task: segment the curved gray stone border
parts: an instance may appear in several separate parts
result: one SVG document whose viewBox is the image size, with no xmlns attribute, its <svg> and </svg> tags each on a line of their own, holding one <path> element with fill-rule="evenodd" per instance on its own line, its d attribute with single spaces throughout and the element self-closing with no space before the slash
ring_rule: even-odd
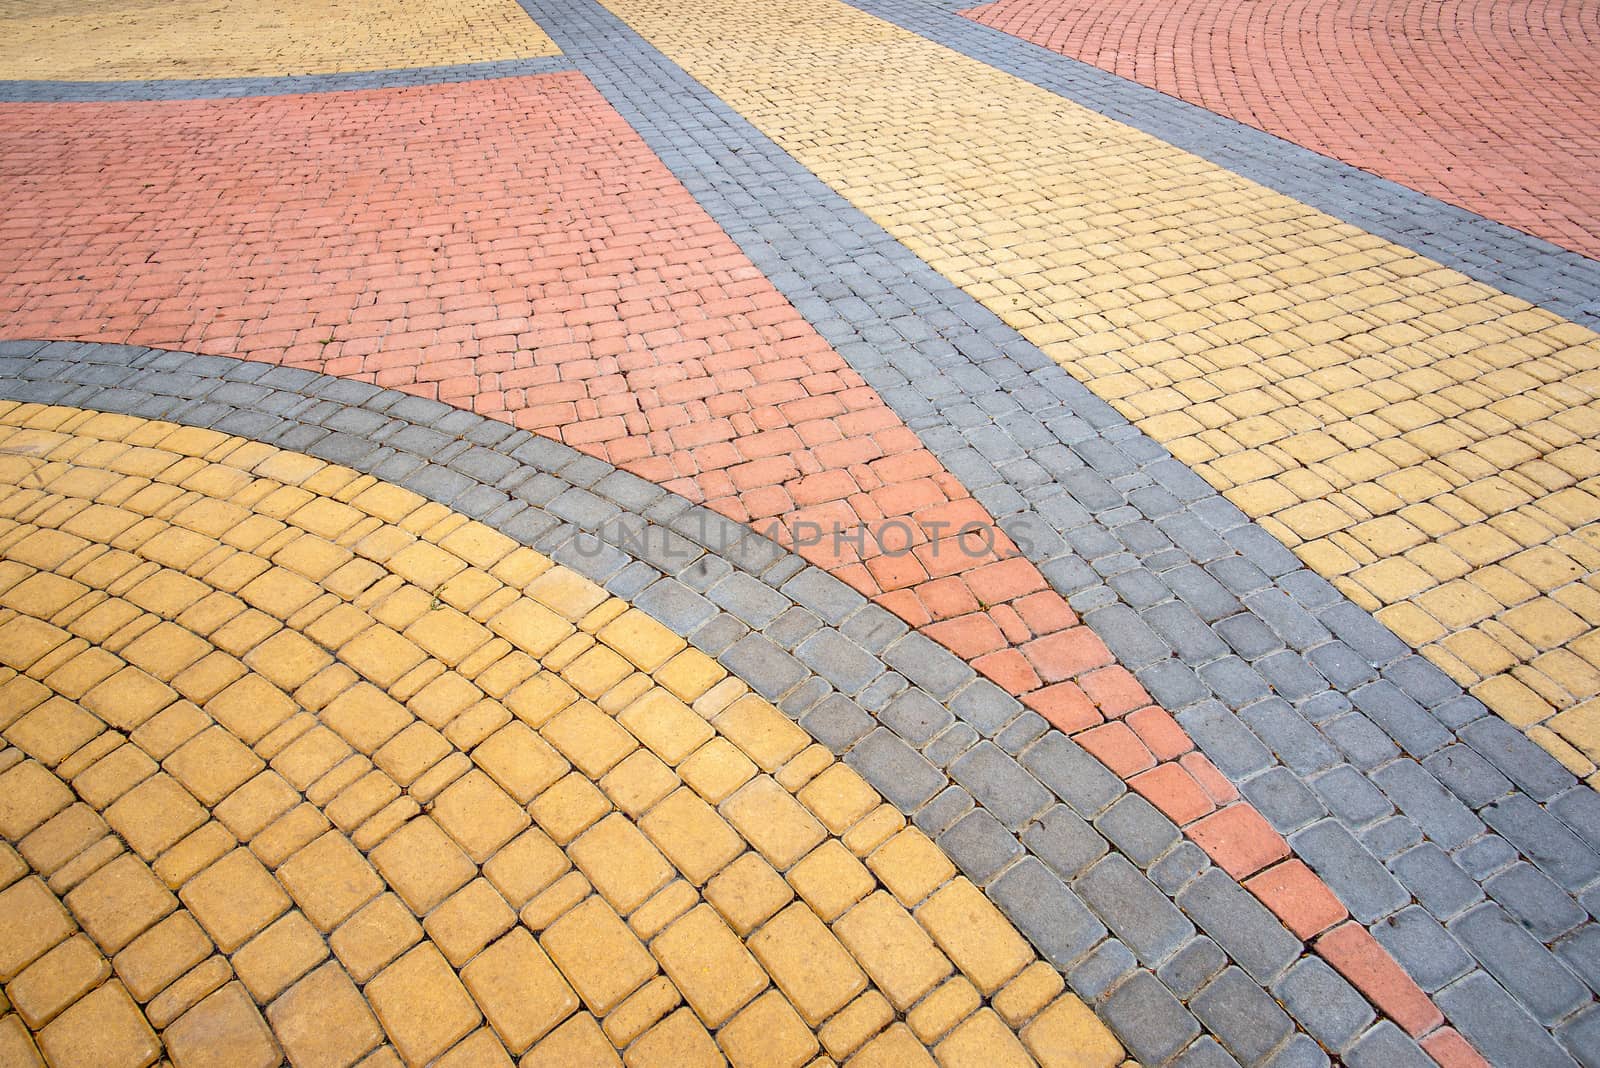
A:
<svg viewBox="0 0 1600 1068">
<path fill-rule="evenodd" d="M 1328 1065 L 1322 1046 L 1354 1058 L 1398 1048 L 1398 1066 L 1422 1054 L 1345 982 L 1154 809 L 1081 748 L 948 653 L 843 584 L 745 527 L 565 445 L 447 405 L 364 384 L 273 365 L 128 346 L 0 341 L 0 398 L 81 407 L 205 427 L 309 454 L 383 478 L 480 520 L 598 581 L 714 656 L 846 761 L 942 846 L 1148 1066 L 1230 1064 L 1224 1047 L 1247 1064 Z"/>
<path fill-rule="evenodd" d="M 1494 1064 L 1572 1066 L 1564 1046 L 1600 1064 L 1600 926 L 1600 797 L 1301 563 L 1275 539 L 980 304 L 942 277 L 593 0 L 521 2 L 759 268 L 989 510 L 1112 649 L 1396 957 Z M 917 32 L 943 18 L 1055 71 L 1084 66 L 916 0 L 869 0 L 877 14 L 891 6 Z"/>
<path fill-rule="evenodd" d="M 339 73 L 258 77 L 100 81 L 31 80 L 0 81 L 0 103 L 35 102 L 85 102 L 213 99 L 403 87 L 533 75 L 575 70 L 573 62 L 565 57 L 557 56 L 442 66 Z"/>
</svg>

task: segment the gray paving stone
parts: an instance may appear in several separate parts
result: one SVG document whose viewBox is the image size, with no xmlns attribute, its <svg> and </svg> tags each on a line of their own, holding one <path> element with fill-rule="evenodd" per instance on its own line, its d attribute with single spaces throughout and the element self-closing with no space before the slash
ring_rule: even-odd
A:
<svg viewBox="0 0 1600 1068">
<path fill-rule="evenodd" d="M 1102 942 L 1067 972 L 1067 982 L 1075 994 L 1092 1005 L 1110 990 L 1137 968 L 1137 961 L 1128 948 L 1113 937 Z"/>
<path fill-rule="evenodd" d="M 1202 935 L 1192 939 L 1182 947 L 1156 971 L 1157 977 L 1179 998 L 1186 1001 L 1228 965 L 1228 958 L 1212 940 Z"/>
<path fill-rule="evenodd" d="M 774 701 L 808 674 L 803 665 L 760 634 L 746 634 L 718 657 L 720 662 L 764 697 Z"/>
<path fill-rule="evenodd" d="M 1483 888 L 1511 915 L 1539 940 L 1548 944 L 1587 920 L 1587 914 L 1570 895 L 1532 865 L 1520 861 L 1486 881 Z"/>
<path fill-rule="evenodd" d="M 1435 1000 L 1454 1026 L 1494 1065 L 1515 1068 L 1575 1068 L 1576 1061 L 1489 976 L 1480 971 L 1471 974 L 1435 995 Z M 1372 1068 L 1383 1068 L 1375 1063 Z"/>
<path fill-rule="evenodd" d="M 748 574 L 735 571 L 707 591 L 707 596 L 711 601 L 757 630 L 764 628 L 791 606 L 786 599 L 766 584 Z"/>
<path fill-rule="evenodd" d="M 1560 1040 L 1586 1068 L 1595 1068 L 1600 1065 L 1600 1006 L 1591 1006 L 1560 1027 L 1556 1032 Z"/>
<path fill-rule="evenodd" d="M 1600 858 L 1558 820 L 1525 796 L 1513 795 L 1490 804 L 1480 811 L 1484 821 L 1562 886 L 1575 890 L 1586 886 L 1600 877 Z"/>
<path fill-rule="evenodd" d="M 951 776 L 969 791 L 980 804 L 1011 830 L 1020 830 L 1051 803 L 1050 793 L 1009 755 L 992 742 L 982 741 L 950 765 Z"/>
<path fill-rule="evenodd" d="M 1423 989 L 1432 992 L 1460 978 L 1475 967 L 1474 960 L 1449 933 L 1421 906 L 1411 905 L 1374 925 L 1370 931 Z"/>
<path fill-rule="evenodd" d="M 857 771 L 889 801 L 904 812 L 914 812 L 930 801 L 945 785 L 946 780 L 943 774 L 892 730 L 879 726 L 855 743 L 844 756 L 845 761 Z"/>
<path fill-rule="evenodd" d="M 1379 862 L 1337 820 L 1329 819 L 1314 824 L 1290 836 L 1290 845 L 1323 879 L 1359 921 L 1369 924 L 1409 903 L 1409 895 Z"/>
<path fill-rule="evenodd" d="M 965 687 L 950 703 L 950 709 L 986 737 L 992 737 L 1003 727 L 1021 713 L 1023 707 L 1019 701 L 987 679 L 978 678 Z"/>
<path fill-rule="evenodd" d="M 1274 698 L 1256 702 L 1240 712 L 1240 719 L 1255 732 L 1287 768 L 1302 776 L 1310 775 L 1333 766 L 1341 759 L 1332 746 L 1284 700 Z"/>
<path fill-rule="evenodd" d="M 1181 888 L 1210 866 L 1210 860 L 1202 850 L 1191 842 L 1184 841 L 1179 843 L 1148 868 L 1148 873 L 1152 881 L 1170 897 L 1174 896 Z"/>
<path fill-rule="evenodd" d="M 1220 870 L 1213 868 L 1203 873 L 1178 894 L 1177 905 L 1258 983 L 1271 983 L 1301 954 L 1301 943 L 1255 898 Z"/>
<path fill-rule="evenodd" d="M 1219 702 L 1208 701 L 1177 714 L 1176 718 L 1215 765 L 1232 780 L 1240 781 L 1266 769 L 1274 763 L 1272 752 L 1239 720 L 1238 716 Z"/>
<path fill-rule="evenodd" d="M 1347 1049 L 1374 1021 L 1375 1013 L 1364 997 L 1320 957 L 1308 956 L 1295 963 L 1273 988 L 1273 993 L 1310 1034 L 1328 1048 L 1338 1051 Z"/>
<path fill-rule="evenodd" d="M 1171 1062 L 1174 1068 L 1239 1068 L 1239 1064 L 1215 1039 L 1208 1035 L 1203 1035 L 1179 1055 L 1177 1059 Z"/>
<path fill-rule="evenodd" d="M 1590 1000 L 1590 992 L 1553 955 L 1495 903 L 1482 904 L 1450 922 L 1447 928 L 1484 966 L 1495 979 L 1541 1022 L 1547 1025 L 1553 1024 Z"/>
<path fill-rule="evenodd" d="M 1432 843 L 1424 843 L 1395 858 L 1391 863 L 1391 869 L 1425 909 L 1441 920 L 1449 919 L 1482 899 L 1484 895 L 1478 883 L 1471 878 L 1446 854 Z"/>
<path fill-rule="evenodd" d="M 1561 960 L 1595 992 L 1600 993 L 1600 928 L 1590 925 L 1568 938 L 1564 939 L 1556 945 L 1556 951 Z"/>
<path fill-rule="evenodd" d="M 858 645 L 831 629 L 821 629 L 796 647 L 796 656 L 819 675 L 831 682 L 846 694 L 857 694 L 884 670 L 882 663 Z"/>
<path fill-rule="evenodd" d="M 1064 879 L 1073 879 L 1109 851 L 1109 845 L 1097 832 L 1065 805 L 1056 805 L 1048 810 L 1023 832 L 1022 839 L 1030 852 L 1041 859 Z"/>
<path fill-rule="evenodd" d="M 1130 792 L 1118 800 L 1094 821 L 1096 828 L 1124 854 L 1142 868 L 1146 868 L 1179 842 L 1181 834 L 1172 822 L 1141 796 Z"/>
<path fill-rule="evenodd" d="M 938 767 L 948 769 L 951 764 L 976 744 L 980 739 L 978 734 L 970 725 L 963 722 L 956 722 L 946 729 L 936 738 L 922 748 L 923 754 Z"/>
<path fill-rule="evenodd" d="M 939 699 L 947 699 L 974 676 L 973 670 L 947 651 L 919 633 L 910 633 L 899 639 L 884 652 L 882 659 L 889 666 Z"/>
<path fill-rule="evenodd" d="M 1122 855 L 1113 854 L 1103 858 L 1072 884 L 1084 901 L 1131 950 L 1146 967 L 1156 968 L 1194 935 L 1194 927 L 1169 899 Z"/>
<path fill-rule="evenodd" d="M 1280 1006 L 1238 967 L 1227 968 L 1188 1003 L 1196 1016 L 1240 1062 L 1246 1065 L 1260 1064 L 1294 1030 L 1291 1022 Z"/>
<path fill-rule="evenodd" d="M 1511 782 L 1481 755 L 1464 744 L 1457 743 L 1445 747 L 1423 760 L 1423 766 L 1467 805 L 1474 809 L 1506 795 L 1513 789 Z"/>
<path fill-rule="evenodd" d="M 841 694 L 835 693 L 823 699 L 798 719 L 800 726 L 815 739 L 837 754 L 843 754 L 854 744 L 874 729 L 876 721 L 854 702 Z"/>
<path fill-rule="evenodd" d="M 986 885 L 1012 861 L 1023 853 L 1023 848 L 1009 831 L 987 811 L 977 808 L 958 819 L 946 830 L 937 836 L 936 841 L 956 865 L 975 883 L 981 886 Z"/>
<path fill-rule="evenodd" d="M 1108 934 L 1107 929 L 1069 889 L 1036 858 L 1027 855 L 993 882 L 988 892 L 993 901 L 1052 965 L 1064 970 L 1085 955 Z"/>
<path fill-rule="evenodd" d="M 931 836 L 936 837 L 956 822 L 960 817 L 974 809 L 975 803 L 969 794 L 959 786 L 949 785 L 927 804 L 916 811 L 914 821 L 919 829 Z"/>
<path fill-rule="evenodd" d="M 1317 1043 L 1303 1034 L 1295 1036 L 1270 1058 L 1266 1063 L 1265 1068 L 1329 1068 L 1330 1061 L 1328 1056 Z"/>
<path fill-rule="evenodd" d="M 1158 1065 L 1171 1058 L 1200 1034 L 1200 1026 L 1194 1018 L 1150 972 L 1138 971 L 1112 993 L 1104 1004 L 1104 1016 L 1108 1024 L 1132 1054 L 1143 1064 Z"/>
<path fill-rule="evenodd" d="M 1086 819 L 1092 819 L 1128 791 L 1120 779 L 1063 734 L 1052 733 L 1046 735 L 1022 754 L 1018 761 L 1044 785 Z"/>
<path fill-rule="evenodd" d="M 1382 1020 L 1349 1050 L 1344 1059 L 1349 1068 L 1436 1068 L 1435 1062 L 1408 1036 L 1388 1020 Z"/>
<path fill-rule="evenodd" d="M 1550 756 L 1513 726 L 1491 715 L 1461 728 L 1459 734 L 1463 740 L 1536 801 L 1545 801 L 1570 788 L 1574 780 L 1571 774 Z"/>
<path fill-rule="evenodd" d="M 921 690 L 912 689 L 905 692 L 888 704 L 880 715 L 880 721 L 914 745 L 922 745 L 931 740 L 955 721 L 954 715 L 948 708 L 929 697 Z"/>
<path fill-rule="evenodd" d="M 1327 810 L 1307 786 L 1285 767 L 1273 767 L 1241 784 L 1241 792 L 1279 833 L 1286 835 L 1326 815 Z"/>
</svg>

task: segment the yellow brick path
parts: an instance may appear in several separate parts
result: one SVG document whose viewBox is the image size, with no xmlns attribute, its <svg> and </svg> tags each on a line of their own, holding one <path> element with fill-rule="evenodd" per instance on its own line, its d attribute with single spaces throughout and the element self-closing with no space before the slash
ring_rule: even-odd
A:
<svg viewBox="0 0 1600 1068">
<path fill-rule="evenodd" d="M 458 64 L 557 55 L 559 50 L 513 0 L 332 0 L 282 0 L 270 4 L 240 0 L 129 0 L 111 5 L 84 0 L 13 0 L 0 6 L 0 79 L 106 80 L 211 78 L 316 74 Z"/>
<path fill-rule="evenodd" d="M 1114 1068 L 1124 1055 L 1108 1031 L 929 840 L 777 710 L 671 632 L 573 572 L 479 524 L 367 475 L 214 432 L 66 408 L 0 404 L 0 1065 L 36 1064 L 35 1044 L 57 1068 L 140 1068 L 166 1052 L 179 1065 L 294 1065 L 599 1066 L 670 1066 L 933 1065 L 1029 1065 Z"/>
<path fill-rule="evenodd" d="M 1600 748 L 1600 566 L 1600 344 L 1591 332 L 1015 78 L 832 0 L 605 0 L 609 8 L 954 283 L 983 302 L 1294 549 L 1305 561 L 1582 776 L 1594 776 Z"/>
</svg>

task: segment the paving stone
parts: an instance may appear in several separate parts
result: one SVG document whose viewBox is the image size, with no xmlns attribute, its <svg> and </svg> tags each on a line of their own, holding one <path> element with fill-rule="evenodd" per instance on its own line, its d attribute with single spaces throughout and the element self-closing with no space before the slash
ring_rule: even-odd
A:
<svg viewBox="0 0 1600 1068">
<path fill-rule="evenodd" d="M 1150 973 L 1141 971 L 1136 973 L 1114 991 L 1103 1005 L 1104 1017 L 1121 1040 L 1139 1061 L 1149 1064 L 1162 1064 L 1181 1050 L 1200 1033 L 1199 1023 Z"/>
<path fill-rule="evenodd" d="M 1043 787 L 1006 753 L 991 742 L 983 741 L 949 766 L 952 777 L 969 791 L 982 806 L 1012 830 L 1019 830 L 1045 809 L 1050 802 L 1050 795 Z"/>
<path fill-rule="evenodd" d="M 1587 920 L 1587 913 L 1570 896 L 1545 875 L 1529 864 L 1520 861 L 1485 882 L 1484 889 L 1541 942 L 1550 943 Z"/>
<path fill-rule="evenodd" d="M 1358 920 L 1369 924 L 1409 903 L 1410 897 L 1389 872 L 1340 824 L 1333 820 L 1324 820 L 1291 835 L 1290 842 L 1293 848 L 1328 884 Z"/>
<path fill-rule="evenodd" d="M 1034 857 L 1024 857 L 995 881 L 988 890 L 995 903 L 1051 964 L 1063 970 L 1080 958 L 1107 935 L 1107 930 L 1067 887 Z"/>
<path fill-rule="evenodd" d="M 1237 1059 L 1246 1064 L 1258 1064 L 1293 1031 L 1293 1024 L 1280 1007 L 1239 968 L 1227 968 L 1191 999 L 1189 1005 L 1199 1019 Z M 1283 981 L 1289 984 L 1296 976 L 1292 971 Z"/>
<path fill-rule="evenodd" d="M 984 809 L 976 809 L 959 818 L 944 831 L 936 835 L 937 842 L 967 876 L 980 885 L 986 885 L 1013 859 L 1024 852 L 1014 836 L 997 820 Z"/>
<path fill-rule="evenodd" d="M 1508 991 L 1539 1020 L 1549 1026 L 1591 999 L 1590 992 L 1540 944 L 1495 903 L 1484 903 L 1450 922 L 1449 929 Z"/>
<path fill-rule="evenodd" d="M 1600 858 L 1556 819 L 1525 796 L 1514 795 L 1484 807 L 1481 814 L 1485 822 L 1536 863 L 1538 867 L 1568 889 L 1578 889 L 1600 878 Z"/>
<path fill-rule="evenodd" d="M 1073 888 L 1117 936 L 1122 939 L 1147 967 L 1156 968 L 1195 934 L 1193 926 L 1162 892 L 1122 856 L 1113 854 L 1102 859 L 1073 883 Z"/>
<path fill-rule="evenodd" d="M 1513 1064 L 1530 1068 L 1572 1068 L 1576 1063 L 1496 982 L 1482 972 L 1475 972 L 1436 994 L 1436 1001 L 1454 1026 L 1493 1064 Z"/>
<path fill-rule="evenodd" d="M 1384 1020 L 1366 1034 L 1345 1056 L 1344 1061 L 1353 1068 L 1379 1068 L 1384 1065 L 1399 1068 L 1427 1068 L 1435 1063 L 1414 1041 L 1389 1021 Z"/>
<path fill-rule="evenodd" d="M 1310 1035 L 1329 1048 L 1339 1052 L 1345 1049 L 1376 1019 L 1373 1010 L 1364 997 L 1321 958 L 1309 956 L 1297 962 L 1272 988 L 1273 993 Z"/>
<path fill-rule="evenodd" d="M 1210 869 L 1179 892 L 1175 903 L 1237 963 L 1259 982 L 1270 983 L 1301 953 L 1301 945 L 1263 905 L 1220 870 Z"/>
<path fill-rule="evenodd" d="M 946 782 L 943 775 L 895 732 L 880 726 L 855 743 L 845 756 L 846 762 L 852 766 L 888 800 L 906 813 L 915 812 L 930 801 Z"/>
<path fill-rule="evenodd" d="M 1126 793 L 1126 788 L 1120 780 L 1074 742 L 1059 733 L 1051 733 L 1042 738 L 1020 756 L 1019 762 L 1043 784 L 1085 818 L 1093 818 L 1102 812 L 1114 801 Z"/>
</svg>

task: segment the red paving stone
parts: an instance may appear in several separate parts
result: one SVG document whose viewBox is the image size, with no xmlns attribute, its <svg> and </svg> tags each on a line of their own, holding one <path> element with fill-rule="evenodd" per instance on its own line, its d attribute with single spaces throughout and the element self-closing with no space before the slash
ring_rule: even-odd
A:
<svg viewBox="0 0 1600 1068">
<path fill-rule="evenodd" d="M 1600 72 L 1600 23 L 1589 0 L 1532 0 L 1516 4 L 1485 0 L 1338 0 L 1315 4 L 1278 0 L 1000 0 L 967 12 L 976 20 L 1593 257 L 1600 257 Z"/>
<path fill-rule="evenodd" d="M 1426 1033 L 1443 1023 L 1444 1019 L 1438 1008 L 1363 926 L 1351 920 L 1320 936 L 1315 945 L 1316 950 L 1375 1005 L 1405 1031 L 1415 1037 Z"/>
<path fill-rule="evenodd" d="M 581 75 L 564 74 L 396 90 L 178 103 L 0 105 L 0 335 L 146 344 L 311 368 L 437 398 L 561 440 L 758 527 L 813 522 L 822 536 L 796 549 L 962 656 L 1126 777 L 1237 878 L 1284 857 L 1288 848 L 1059 596 L 1002 535 L 991 548 L 946 534 L 972 522 L 993 530 L 991 517 L 754 267 Z M 877 531 L 860 542 L 830 537 L 833 525 Z M 302 137 L 271 136 L 287 125 Z"/>
<path fill-rule="evenodd" d="M 1348 911 L 1326 885 L 1300 859 L 1289 859 L 1245 881 L 1244 885 L 1275 913 L 1296 936 L 1308 942 L 1317 935 L 1348 917 Z"/>
</svg>

